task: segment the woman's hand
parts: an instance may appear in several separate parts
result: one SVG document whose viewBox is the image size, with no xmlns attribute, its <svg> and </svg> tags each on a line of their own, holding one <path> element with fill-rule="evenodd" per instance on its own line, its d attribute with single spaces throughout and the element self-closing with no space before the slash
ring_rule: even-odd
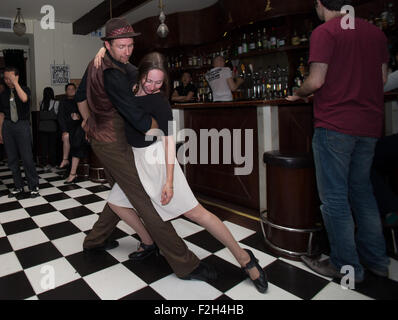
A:
<svg viewBox="0 0 398 320">
<path fill-rule="evenodd" d="M 85 121 L 84 118 L 81 124 L 81 126 L 83 130 L 85 133 L 85 138 L 89 143 L 90 141 L 90 140 L 88 136 L 88 132 L 87 119 Z"/>
<path fill-rule="evenodd" d="M 80 115 L 77 113 L 71 113 L 71 118 L 74 120 L 80 120 Z"/>
<path fill-rule="evenodd" d="M 168 182 L 163 186 L 161 196 L 161 204 L 163 205 L 167 205 L 171 200 L 173 196 L 173 184 Z"/>
<path fill-rule="evenodd" d="M 94 59 L 94 65 L 96 69 L 97 67 L 97 69 L 101 66 L 102 62 L 103 57 L 104 58 L 106 50 L 103 46 L 102 48 L 100 48 Z"/>
</svg>

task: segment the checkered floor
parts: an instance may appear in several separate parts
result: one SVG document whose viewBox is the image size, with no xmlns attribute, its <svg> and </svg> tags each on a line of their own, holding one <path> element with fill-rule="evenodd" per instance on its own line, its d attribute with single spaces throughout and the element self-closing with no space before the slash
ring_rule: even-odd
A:
<svg viewBox="0 0 398 320">
<path fill-rule="evenodd" d="M 124 222 L 120 222 L 113 236 L 121 244 L 117 248 L 98 254 L 84 254 L 82 250 L 82 241 L 96 220 L 104 205 L 110 186 L 97 184 L 89 181 L 81 181 L 71 185 L 64 185 L 62 177 L 57 173 L 45 173 L 39 168 L 41 197 L 34 199 L 27 198 L 18 201 L 7 197 L 9 188 L 14 187 L 11 174 L 7 167 L 0 167 L 0 299 L 133 299 L 156 300 L 259 300 L 342 299 L 398 299 L 398 261 L 391 259 L 390 272 L 390 279 L 383 279 L 367 274 L 366 280 L 353 290 L 343 289 L 338 282 L 328 278 L 318 276 L 301 263 L 275 257 L 265 248 L 260 234 L 227 221 L 223 221 L 243 247 L 252 250 L 267 273 L 269 280 L 269 291 L 265 294 L 259 294 L 242 272 L 230 253 L 203 228 L 183 218 L 176 219 L 172 222 L 180 236 L 184 238 L 189 248 L 201 259 L 213 265 L 219 272 L 219 279 L 210 284 L 199 281 L 184 281 L 176 277 L 162 256 L 152 257 L 141 263 L 128 261 L 128 254 L 135 250 L 138 243 L 137 236 Z M 54 275 L 55 289 L 49 289 L 47 280 L 49 275 Z"/>
</svg>

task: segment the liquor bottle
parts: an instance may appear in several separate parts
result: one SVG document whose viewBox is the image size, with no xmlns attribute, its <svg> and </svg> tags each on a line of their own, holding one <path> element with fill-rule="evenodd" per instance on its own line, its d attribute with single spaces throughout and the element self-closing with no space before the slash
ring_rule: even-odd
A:
<svg viewBox="0 0 398 320">
<path fill-rule="evenodd" d="M 393 28 L 394 27 L 396 22 L 395 17 L 395 13 L 393 7 L 393 3 L 391 2 L 389 2 L 388 7 L 388 14 L 387 23 L 389 28 Z"/>
<path fill-rule="evenodd" d="M 291 40 L 291 44 L 294 46 L 300 45 L 300 39 L 297 34 L 297 32 L 295 29 L 293 36 Z"/>
<path fill-rule="evenodd" d="M 300 40 L 300 44 L 303 45 L 309 44 L 308 43 L 308 39 L 306 35 L 307 34 L 303 34 Z"/>
<path fill-rule="evenodd" d="M 388 9 L 386 4 L 384 4 L 384 9 L 380 16 L 381 20 L 381 28 L 382 30 L 386 30 L 388 26 L 388 18 L 389 14 Z"/>
<path fill-rule="evenodd" d="M 262 40 L 261 30 L 259 28 L 257 35 L 257 42 L 256 46 L 258 50 L 259 50 L 263 49 L 263 45 Z"/>
<path fill-rule="evenodd" d="M 276 96 L 277 98 L 281 98 L 282 96 L 282 71 L 279 65 L 277 65 L 276 68 Z"/>
<path fill-rule="evenodd" d="M 277 85 L 276 70 L 274 66 L 272 70 L 271 87 L 271 99 L 276 99 L 277 97 Z"/>
<path fill-rule="evenodd" d="M 238 55 L 241 55 L 243 52 L 243 44 L 242 46 L 243 40 L 238 46 Z"/>
<path fill-rule="evenodd" d="M 175 67 L 175 62 L 174 55 L 171 59 L 171 68 L 174 69 Z"/>
<path fill-rule="evenodd" d="M 269 48 L 269 44 L 267 35 L 266 28 L 263 29 L 262 40 L 262 45 L 263 49 L 267 49 Z"/>
<path fill-rule="evenodd" d="M 266 98 L 269 100 L 273 99 L 272 98 L 272 71 L 271 67 L 268 67 L 266 79 Z"/>
<path fill-rule="evenodd" d="M 306 70 L 304 62 L 304 58 L 302 56 L 300 59 L 300 63 L 298 68 L 298 72 L 300 73 L 302 79 L 304 79 L 306 74 Z"/>
<path fill-rule="evenodd" d="M 249 70 L 249 73 L 247 75 L 247 80 L 248 82 L 247 87 L 247 91 L 246 95 L 248 100 L 254 99 L 253 98 L 253 76 Z"/>
<path fill-rule="evenodd" d="M 250 51 L 254 51 L 256 48 L 256 43 L 253 31 L 250 35 L 249 49 Z"/>
<path fill-rule="evenodd" d="M 287 97 L 289 94 L 288 77 L 288 67 L 284 67 L 281 69 L 282 83 L 282 97 Z"/>
<path fill-rule="evenodd" d="M 248 53 L 248 46 L 247 41 L 246 34 L 243 34 L 242 43 L 242 53 Z"/>
<path fill-rule="evenodd" d="M 262 74 L 261 79 L 261 97 L 262 99 L 266 99 L 267 97 L 267 73 L 265 70 Z"/>
<path fill-rule="evenodd" d="M 269 48 L 271 49 L 275 49 L 277 45 L 277 39 L 275 35 L 275 29 L 273 26 L 270 39 L 270 44 Z"/>
<path fill-rule="evenodd" d="M 371 13 L 369 18 L 368 22 L 375 25 L 376 23 L 375 22 L 375 18 L 374 13 Z"/>
</svg>

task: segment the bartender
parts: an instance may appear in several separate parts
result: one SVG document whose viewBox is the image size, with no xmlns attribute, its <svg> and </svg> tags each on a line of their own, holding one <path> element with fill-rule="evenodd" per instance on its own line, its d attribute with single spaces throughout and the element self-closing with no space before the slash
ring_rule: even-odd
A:
<svg viewBox="0 0 398 320">
<path fill-rule="evenodd" d="M 185 71 L 182 75 L 181 79 L 182 85 L 179 86 L 175 88 L 174 92 L 173 92 L 171 100 L 174 102 L 185 102 L 192 101 L 196 95 L 197 94 L 197 90 L 195 86 L 191 83 L 192 79 L 190 73 L 186 72 Z"/>
<path fill-rule="evenodd" d="M 213 93 L 213 101 L 233 101 L 232 91 L 236 91 L 238 88 L 244 81 L 243 79 L 239 78 L 235 80 L 233 78 L 231 69 L 225 66 L 225 59 L 221 56 L 216 56 L 213 61 L 213 67 L 210 71 L 206 73 L 205 77 Z"/>
</svg>

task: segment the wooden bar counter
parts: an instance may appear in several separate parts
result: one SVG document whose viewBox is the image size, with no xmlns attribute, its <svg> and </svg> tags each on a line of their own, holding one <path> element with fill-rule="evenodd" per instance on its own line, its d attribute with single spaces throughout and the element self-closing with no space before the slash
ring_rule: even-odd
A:
<svg viewBox="0 0 398 320">
<path fill-rule="evenodd" d="M 172 106 L 174 119 L 177 124 L 177 132 L 189 128 L 197 134 L 198 164 L 186 163 L 185 170 L 187 179 L 194 192 L 216 199 L 228 204 L 239 206 L 249 210 L 244 210 L 249 216 L 257 220 L 262 212 L 266 210 L 266 174 L 263 159 L 264 152 L 274 150 L 286 150 L 309 152 L 312 133 L 312 104 L 301 102 L 291 103 L 285 100 L 281 100 L 224 102 L 208 103 L 176 104 Z M 211 150 L 211 140 L 206 137 L 201 137 L 201 132 L 214 129 L 221 138 L 222 129 L 226 129 L 233 141 L 226 143 L 224 139 L 220 138 L 218 150 L 220 155 L 220 164 L 211 164 L 211 158 L 215 150 Z M 201 145 L 208 143 L 208 151 L 207 164 L 200 160 Z M 223 164 L 223 147 L 231 153 L 232 164 Z M 234 163 L 233 150 L 246 159 L 246 163 L 239 165 Z M 244 168 L 251 173 L 243 175 L 235 175 L 235 168 Z M 240 141 L 234 137 L 233 131 L 239 132 Z M 177 135 L 177 141 L 184 140 Z"/>
<path fill-rule="evenodd" d="M 284 99 L 270 100 L 192 103 L 178 104 L 172 105 L 174 119 L 176 123 L 177 141 L 186 141 L 185 146 L 190 145 L 190 137 L 184 139 L 181 129 L 189 129 L 197 135 L 197 163 L 187 163 L 184 167 L 187 179 L 193 191 L 201 196 L 207 197 L 220 203 L 224 206 L 241 208 L 247 217 L 258 220 L 261 213 L 267 210 L 266 187 L 266 166 L 263 161 L 264 152 L 276 150 L 289 153 L 311 153 L 311 144 L 313 132 L 313 113 L 312 102 L 307 103 L 303 101 L 289 102 Z M 245 166 L 250 167 L 250 161 L 240 165 L 234 163 L 233 150 L 240 146 L 236 152 L 243 157 L 250 156 L 250 149 L 245 154 L 245 133 L 252 129 L 252 169 L 249 175 L 236 175 L 234 169 Z M 215 154 L 216 149 L 211 150 L 211 140 L 206 136 L 201 137 L 201 130 L 205 132 L 215 128 L 219 142 L 218 151 L 220 156 L 218 164 L 211 164 L 211 156 Z M 385 95 L 386 109 L 391 113 L 391 103 L 396 108 L 397 92 Z M 223 143 L 231 154 L 232 164 L 223 164 Z M 207 163 L 200 158 L 200 146 L 207 143 L 208 152 Z M 233 131 L 242 130 L 238 136 L 242 139 L 236 142 L 233 148 Z M 225 143 L 225 139 L 221 138 L 223 128 L 225 134 L 232 138 L 232 142 Z M 193 150 L 185 151 L 187 156 Z M 398 128 L 391 129 L 396 132 Z"/>
</svg>

